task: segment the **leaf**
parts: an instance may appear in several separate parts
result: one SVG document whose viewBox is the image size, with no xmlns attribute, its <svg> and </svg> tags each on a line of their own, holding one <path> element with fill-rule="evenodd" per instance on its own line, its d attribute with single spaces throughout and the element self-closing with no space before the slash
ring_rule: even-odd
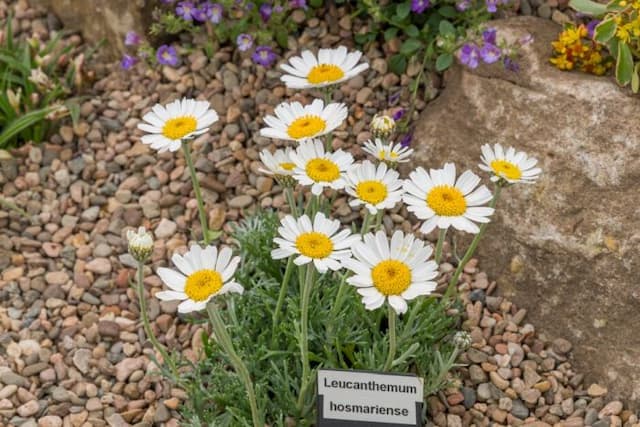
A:
<svg viewBox="0 0 640 427">
<path fill-rule="evenodd" d="M 435 67 L 436 67 L 436 71 L 440 72 L 445 70 L 450 67 L 453 61 L 453 55 L 450 53 L 445 53 L 441 54 L 437 57 Z"/>
<path fill-rule="evenodd" d="M 286 49 L 288 46 L 288 31 L 285 30 L 287 29 L 281 29 L 275 32 L 275 39 L 277 43 L 281 48 Z"/>
<path fill-rule="evenodd" d="M 399 52 L 405 55 L 411 55 L 421 48 L 422 48 L 423 44 L 420 40 L 414 38 L 410 38 L 405 41 L 402 45 Z"/>
<path fill-rule="evenodd" d="M 442 35 L 455 35 L 456 30 L 454 26 L 450 22 L 446 20 L 442 20 L 439 24 L 439 33 Z"/>
<path fill-rule="evenodd" d="M 607 6 L 603 4 L 590 0 L 570 0 L 569 5 L 571 7 L 577 11 L 586 14 L 591 15 L 595 17 L 600 17 L 604 15 L 607 11 Z"/>
<path fill-rule="evenodd" d="M 0 134 L 0 147 L 5 147 L 12 139 L 23 131 L 35 125 L 39 122 L 45 119 L 45 116 L 54 109 L 52 107 L 48 107 L 38 110 L 32 111 L 12 121 L 4 128 Z"/>
<path fill-rule="evenodd" d="M 323 0 L 310 0 L 310 5 L 314 8 L 318 8 L 322 7 L 323 3 L 324 3 Z"/>
<path fill-rule="evenodd" d="M 410 37 L 415 38 L 419 37 L 420 33 L 419 29 L 414 25 L 409 25 L 404 31 L 406 35 Z"/>
<path fill-rule="evenodd" d="M 401 20 L 405 19 L 409 15 L 411 6 L 409 2 L 403 2 L 405 3 L 398 4 L 396 8 L 396 16 Z"/>
<path fill-rule="evenodd" d="M 632 54 L 630 49 L 628 45 L 624 43 L 618 43 L 618 52 L 616 64 L 616 78 L 619 83 L 624 86 L 630 83 L 634 69 L 633 66 L 634 66 Z"/>
<path fill-rule="evenodd" d="M 634 68 L 634 72 L 632 73 L 631 80 L 631 86 L 633 93 L 637 93 L 640 89 L 640 62 L 638 62 Z"/>
<path fill-rule="evenodd" d="M 445 5 L 438 9 L 438 13 L 442 16 L 446 18 L 452 18 L 457 17 L 458 13 L 454 7 L 450 5 Z"/>
<path fill-rule="evenodd" d="M 391 71 L 398 75 L 403 74 L 406 69 L 407 65 L 407 58 L 401 54 L 397 54 L 392 56 L 389 60 L 389 67 Z"/>
<path fill-rule="evenodd" d="M 384 33 L 384 37 L 385 41 L 388 41 L 396 37 L 398 32 L 398 28 L 394 27 L 389 27 Z"/>
<path fill-rule="evenodd" d="M 607 19 L 598 24 L 595 29 L 595 40 L 601 43 L 605 43 L 611 39 L 615 35 L 617 27 L 616 23 L 611 19 Z"/>
</svg>

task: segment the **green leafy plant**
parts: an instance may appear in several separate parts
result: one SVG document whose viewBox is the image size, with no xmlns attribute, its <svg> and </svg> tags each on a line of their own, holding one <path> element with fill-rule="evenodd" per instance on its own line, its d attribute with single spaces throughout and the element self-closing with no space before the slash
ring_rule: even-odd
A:
<svg viewBox="0 0 640 427">
<path fill-rule="evenodd" d="M 74 86 L 76 71 L 75 64 L 67 60 L 74 46 L 61 46 L 62 33 L 58 34 L 45 44 L 41 45 L 39 41 L 14 38 L 11 24 L 12 20 L 10 16 L 5 26 L 3 40 L 0 46 L 0 129 L 0 148 L 6 148 L 27 141 L 40 142 L 47 136 L 59 119 L 70 114 L 77 118 L 78 107 L 77 103 L 68 99 Z"/>
<path fill-rule="evenodd" d="M 298 313 L 301 301 L 299 278 L 294 274 L 289 285 L 281 318 L 274 324 L 267 314 L 273 313 L 277 304 L 287 261 L 273 260 L 270 255 L 280 222 L 275 212 L 261 212 L 237 226 L 234 236 L 243 262 L 235 276 L 247 291 L 242 297 L 228 299 L 226 310 L 220 310 L 240 357 L 247 362 L 249 372 L 254 379 L 258 403 L 270 425 L 284 426 L 287 416 L 295 415 L 301 376 L 299 357 L 300 327 Z M 367 311 L 352 286 L 347 288 L 348 295 L 338 310 L 335 306 L 344 272 L 321 275 L 311 298 L 309 317 L 309 350 L 312 369 L 325 368 L 382 370 L 389 349 L 386 340 L 388 324 L 383 311 Z M 448 314 L 435 297 L 416 302 L 421 305 L 413 317 L 404 321 L 398 330 L 396 358 L 392 370 L 399 372 L 414 372 L 430 381 L 425 382 L 425 395 L 430 395 L 448 385 L 448 373 L 457 355 L 457 346 L 450 340 L 459 319 Z M 235 374 L 227 369 L 228 361 L 218 345 L 203 334 L 204 359 L 196 364 L 184 380 L 189 397 L 183 412 L 186 425 L 236 426 L 250 424 L 251 416 L 243 387 Z M 308 397 L 301 417 L 312 422 L 315 399 Z"/>
<path fill-rule="evenodd" d="M 615 76 L 618 83 L 622 86 L 630 85 L 633 92 L 637 93 L 640 89 L 640 0 L 613 0 L 606 4 L 597 3 L 591 0 L 571 0 L 570 6 L 579 12 L 591 15 L 602 20 L 595 29 L 594 39 L 606 47 L 615 60 Z"/>
</svg>

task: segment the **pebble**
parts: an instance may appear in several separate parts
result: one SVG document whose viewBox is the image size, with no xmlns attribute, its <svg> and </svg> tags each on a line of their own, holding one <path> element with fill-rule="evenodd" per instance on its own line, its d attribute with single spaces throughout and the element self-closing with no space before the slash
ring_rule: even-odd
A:
<svg viewBox="0 0 640 427">
<path fill-rule="evenodd" d="M 36 400 L 32 400 L 30 401 L 25 403 L 17 408 L 17 413 L 22 417 L 29 417 L 35 415 L 39 410 L 39 406 L 37 401 Z"/>
<path fill-rule="evenodd" d="M 109 274 L 112 270 L 112 265 L 108 258 L 95 258 L 87 263 L 85 266 L 86 269 L 97 274 Z"/>
<path fill-rule="evenodd" d="M 59 416 L 51 415 L 46 415 L 48 416 L 41 417 L 38 421 L 38 427 L 62 427 L 63 425 L 63 420 Z"/>
<path fill-rule="evenodd" d="M 73 357 L 73 362 L 75 366 L 79 369 L 81 373 L 86 374 L 89 370 L 90 361 L 92 357 L 92 352 L 87 349 L 78 349 L 75 353 Z"/>
<path fill-rule="evenodd" d="M 156 227 L 154 233 L 157 239 L 165 239 L 170 237 L 174 235 L 177 229 L 177 224 L 169 219 L 162 218 Z"/>
<path fill-rule="evenodd" d="M 588 395 L 593 397 L 597 397 L 604 396 L 608 392 L 607 388 L 606 388 L 594 383 L 595 384 L 591 384 L 587 390 Z"/>
</svg>

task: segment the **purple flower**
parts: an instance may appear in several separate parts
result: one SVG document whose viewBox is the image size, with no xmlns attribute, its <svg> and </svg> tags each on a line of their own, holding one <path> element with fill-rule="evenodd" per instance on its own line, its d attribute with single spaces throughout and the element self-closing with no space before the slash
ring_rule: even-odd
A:
<svg viewBox="0 0 640 427">
<path fill-rule="evenodd" d="M 402 107 L 395 112 L 393 113 L 392 118 L 396 121 L 400 120 L 405 115 L 405 111 Z"/>
<path fill-rule="evenodd" d="M 411 144 L 413 136 L 413 132 L 411 131 L 406 134 L 400 139 L 400 145 L 403 147 L 409 147 Z"/>
<path fill-rule="evenodd" d="M 196 9 L 193 3 L 189 1 L 182 1 L 178 3 L 175 11 L 177 16 L 181 17 L 187 21 L 192 21 L 194 18 L 194 14 L 197 14 Z"/>
<path fill-rule="evenodd" d="M 140 44 L 141 38 L 135 31 L 128 31 L 125 36 L 124 41 L 124 45 L 127 46 L 136 46 Z"/>
<path fill-rule="evenodd" d="M 273 12 L 276 13 L 282 13 L 284 9 L 283 8 L 281 5 L 277 5 L 273 8 Z"/>
<path fill-rule="evenodd" d="M 412 0 L 411 3 L 411 11 L 415 12 L 416 13 L 423 13 L 426 9 L 430 7 L 430 1 L 428 0 Z"/>
<path fill-rule="evenodd" d="M 601 21 L 597 19 L 593 19 L 588 23 L 586 27 L 588 32 L 588 37 L 592 39 L 594 36 L 596 26 L 601 22 Z"/>
<path fill-rule="evenodd" d="M 249 34 L 243 33 L 237 36 L 236 42 L 239 50 L 241 51 L 245 51 L 251 48 L 253 44 L 253 37 Z"/>
<path fill-rule="evenodd" d="M 502 53 L 500 49 L 496 46 L 492 44 L 486 43 L 480 50 L 480 56 L 485 63 L 490 64 L 497 62 L 501 57 Z"/>
<path fill-rule="evenodd" d="M 271 4 L 267 3 L 265 3 L 261 5 L 259 9 L 259 13 L 261 17 L 264 22 L 268 22 L 270 18 L 273 11 Z"/>
<path fill-rule="evenodd" d="M 138 62 L 138 58 L 135 57 L 127 54 L 125 54 L 122 59 L 121 62 L 121 68 L 125 70 L 129 70 L 130 69 Z"/>
<path fill-rule="evenodd" d="M 248 10 L 249 11 L 253 9 L 255 5 L 253 4 L 255 3 L 250 2 L 245 6 L 246 10 Z"/>
<path fill-rule="evenodd" d="M 217 24 L 221 21 L 223 12 L 223 7 L 221 4 L 217 3 L 213 3 L 210 8 L 209 17 L 208 17 L 211 23 Z"/>
<path fill-rule="evenodd" d="M 462 12 L 470 8 L 471 6 L 471 0 L 461 0 L 457 2 L 455 6 L 458 11 L 461 12 Z"/>
<path fill-rule="evenodd" d="M 171 4 L 176 0 L 162 0 L 162 3 L 167 4 Z"/>
<path fill-rule="evenodd" d="M 400 91 L 397 92 L 389 96 L 388 100 L 388 104 L 392 106 L 397 104 L 400 99 L 402 92 Z"/>
<path fill-rule="evenodd" d="M 482 32 L 482 36 L 485 43 L 489 44 L 496 45 L 496 36 L 497 32 L 495 28 L 487 28 Z"/>
<path fill-rule="evenodd" d="M 462 46 L 459 52 L 459 59 L 462 64 L 467 66 L 472 69 L 476 68 L 479 64 L 480 49 L 477 45 L 467 43 Z"/>
<path fill-rule="evenodd" d="M 159 64 L 164 65 L 168 65 L 174 67 L 179 64 L 179 58 L 176 49 L 172 46 L 167 45 L 163 45 L 158 48 L 156 53 L 156 57 Z"/>
<path fill-rule="evenodd" d="M 292 9 L 300 8 L 307 9 L 307 5 L 306 0 L 290 0 L 289 5 Z"/>
<path fill-rule="evenodd" d="M 261 65 L 265 67 L 270 67 L 277 60 L 277 56 L 274 52 L 270 46 L 258 46 L 255 51 L 252 55 L 252 60 L 257 64 Z"/>
<path fill-rule="evenodd" d="M 506 55 L 503 59 L 503 65 L 505 69 L 510 71 L 517 72 L 521 69 L 519 65 L 516 61 L 511 58 L 507 56 Z"/>
<path fill-rule="evenodd" d="M 486 7 L 488 12 L 490 13 L 494 13 L 497 12 L 497 8 L 498 0 L 485 0 Z"/>
<path fill-rule="evenodd" d="M 212 5 L 210 1 L 205 1 L 207 2 L 202 3 L 199 7 L 195 8 L 192 15 L 195 20 L 199 22 L 204 22 L 210 18 L 211 11 Z"/>
</svg>

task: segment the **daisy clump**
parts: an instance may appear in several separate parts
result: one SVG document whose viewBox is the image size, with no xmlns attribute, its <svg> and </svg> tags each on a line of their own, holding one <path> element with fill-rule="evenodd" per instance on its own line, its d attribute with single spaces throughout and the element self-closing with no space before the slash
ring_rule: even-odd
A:
<svg viewBox="0 0 640 427">
<path fill-rule="evenodd" d="M 312 99 L 307 103 L 283 102 L 266 118 L 260 136 L 273 139 L 261 151 L 256 169 L 278 183 L 265 197 L 272 197 L 276 211 L 259 213 L 237 225 L 230 239 L 235 249 L 211 245 L 206 210 L 191 157 L 190 140 L 199 135 L 206 135 L 218 118 L 207 102 L 185 99 L 154 106 L 141 122 L 142 142 L 161 152 L 182 149 L 198 205 L 203 237 L 176 251 L 171 257 L 174 267 L 154 266 L 156 273 L 167 288 L 156 292 L 145 290 L 144 269 L 154 249 L 151 235 L 144 230 L 127 232 L 130 251 L 138 262 L 137 291 L 145 333 L 171 372 L 171 378 L 193 397 L 193 401 L 211 402 L 212 407 L 200 408 L 206 425 L 279 425 L 289 418 L 299 425 L 311 425 L 316 415 L 315 375 L 318 368 L 378 370 L 400 372 L 430 372 L 444 380 L 432 382 L 426 394 L 437 392 L 467 341 L 454 333 L 458 321 L 453 301 L 464 266 L 471 259 L 493 216 L 502 189 L 520 183 L 533 184 L 542 174 L 536 160 L 511 147 L 483 145 L 480 169 L 489 173 L 492 192 L 471 169 L 459 174 L 453 161 L 427 169 L 420 165 L 403 177 L 401 172 L 413 159 L 413 149 L 393 141 L 396 125 L 394 117 L 378 115 L 370 122 L 374 139 L 361 147 L 370 160 L 333 147 L 332 136 L 348 120 L 349 106 L 331 102 L 336 85 L 367 69 L 361 53 L 342 47 L 295 55 L 282 67 L 288 74 L 281 77 L 289 88 L 323 88 L 325 99 Z M 183 385 L 182 364 L 156 339 L 146 312 L 146 299 L 151 295 L 163 301 L 175 301 L 178 315 L 208 323 L 202 338 L 205 360 L 192 381 Z M 470 233 L 474 238 L 453 272 L 439 272 L 448 233 Z M 267 19 L 276 10 L 263 5 L 255 12 Z M 397 228 L 407 215 L 417 222 L 416 227 Z"/>
</svg>

